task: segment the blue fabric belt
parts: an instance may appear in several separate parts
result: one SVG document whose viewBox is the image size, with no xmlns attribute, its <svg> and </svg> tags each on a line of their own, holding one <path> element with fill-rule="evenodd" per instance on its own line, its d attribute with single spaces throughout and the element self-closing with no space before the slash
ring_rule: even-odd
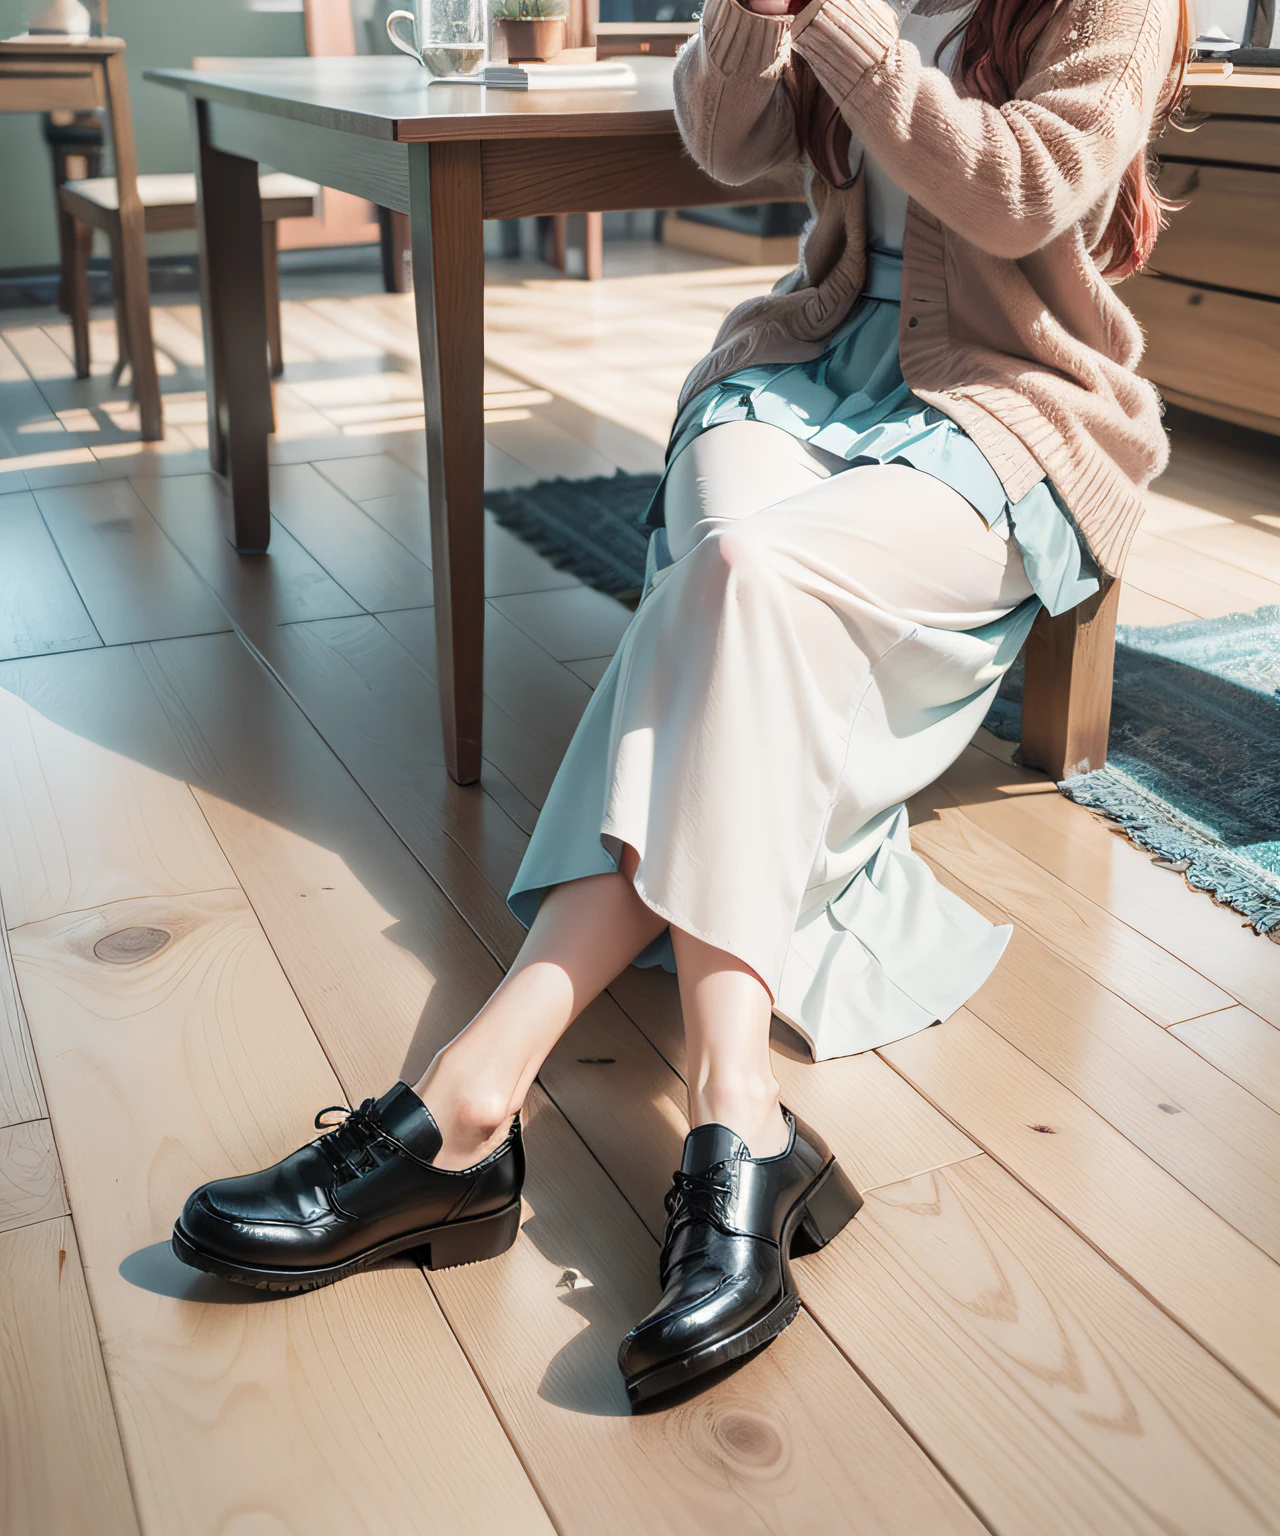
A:
<svg viewBox="0 0 1280 1536">
<path fill-rule="evenodd" d="M 901 303 L 903 273 L 903 259 L 901 253 L 890 252 L 874 248 L 868 248 L 866 273 L 861 292 L 863 297 L 896 303 Z"/>
</svg>

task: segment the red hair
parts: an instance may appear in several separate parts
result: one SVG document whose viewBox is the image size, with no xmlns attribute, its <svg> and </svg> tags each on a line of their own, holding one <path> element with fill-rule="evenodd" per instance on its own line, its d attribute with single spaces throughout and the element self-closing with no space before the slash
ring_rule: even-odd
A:
<svg viewBox="0 0 1280 1536">
<path fill-rule="evenodd" d="M 945 40 L 964 34 L 956 73 L 965 92 L 999 107 L 1014 98 L 1027 73 L 1031 52 L 1061 0 L 978 0 L 971 14 Z M 1170 212 L 1179 206 L 1160 196 L 1151 182 L 1150 150 L 1145 146 L 1123 172 L 1113 209 L 1097 248 L 1104 257 L 1103 275 L 1119 281 L 1143 267 Z M 1165 127 L 1181 97 L 1191 37 L 1188 0 L 1180 0 L 1173 64 L 1154 117 L 1152 138 Z"/>
</svg>

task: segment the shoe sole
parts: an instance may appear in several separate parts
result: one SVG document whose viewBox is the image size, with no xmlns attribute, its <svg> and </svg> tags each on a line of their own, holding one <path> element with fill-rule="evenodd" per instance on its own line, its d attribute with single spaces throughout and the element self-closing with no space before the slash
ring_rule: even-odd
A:
<svg viewBox="0 0 1280 1536">
<path fill-rule="evenodd" d="M 746 1356 L 771 1342 L 793 1322 L 801 1306 L 799 1294 L 790 1277 L 789 1257 L 812 1254 L 828 1244 L 856 1215 L 864 1202 L 833 1159 L 784 1220 L 781 1245 L 784 1292 L 781 1298 L 765 1316 L 728 1338 L 626 1379 L 626 1389 L 632 1406 L 644 1406 L 687 1385 L 699 1377 Z"/>
<path fill-rule="evenodd" d="M 518 1200 L 501 1211 L 468 1221 L 461 1221 L 398 1236 L 330 1267 L 283 1269 L 229 1261 L 202 1248 L 176 1222 L 172 1237 L 173 1254 L 185 1265 L 239 1285 L 276 1293 L 300 1293 L 318 1289 L 373 1267 L 390 1258 L 409 1252 L 426 1269 L 439 1270 L 483 1261 L 500 1255 L 514 1244 L 520 1228 L 521 1206 Z"/>
</svg>

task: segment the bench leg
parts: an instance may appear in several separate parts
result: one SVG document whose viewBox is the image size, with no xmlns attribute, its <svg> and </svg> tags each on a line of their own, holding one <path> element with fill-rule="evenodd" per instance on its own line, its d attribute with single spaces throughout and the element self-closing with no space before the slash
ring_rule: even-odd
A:
<svg viewBox="0 0 1280 1536">
<path fill-rule="evenodd" d="M 1057 781 L 1102 767 L 1106 760 L 1112 697 L 1116 619 L 1120 582 L 1104 578 L 1103 590 L 1070 611 L 1055 618 L 1041 612 L 1027 641 L 1020 759 L 1025 766 L 1042 769 Z"/>
</svg>

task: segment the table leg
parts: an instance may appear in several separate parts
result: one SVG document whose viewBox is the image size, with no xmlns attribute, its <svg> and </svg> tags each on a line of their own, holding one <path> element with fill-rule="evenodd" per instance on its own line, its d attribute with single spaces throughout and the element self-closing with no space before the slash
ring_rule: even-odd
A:
<svg viewBox="0 0 1280 1536">
<path fill-rule="evenodd" d="M 137 166 L 123 53 L 108 56 L 104 65 L 118 188 L 120 279 L 124 328 L 127 334 L 134 390 L 139 406 L 142 440 L 155 442 L 163 437 L 162 410 L 150 316 L 149 275 L 145 243 L 145 216 L 136 186 Z"/>
<path fill-rule="evenodd" d="M 1058 780 L 1102 767 L 1106 760 L 1112 697 L 1116 616 L 1120 587 L 1119 580 L 1109 580 L 1100 592 L 1056 619 L 1041 612 L 1027 641 L 1020 758 L 1024 765 L 1042 769 Z"/>
<path fill-rule="evenodd" d="M 453 779 L 462 785 L 479 781 L 481 767 L 484 607 L 483 441 L 483 241 L 480 145 L 475 141 L 409 145 L 411 228 L 415 296 L 425 405 L 429 497 L 439 681 L 446 764 Z"/>
<path fill-rule="evenodd" d="M 214 470 L 226 477 L 232 500 L 236 548 L 243 553 L 266 551 L 270 535 L 268 439 L 272 426 L 261 208 L 257 162 L 212 148 L 209 142 L 206 102 L 194 100 L 201 288 L 210 456 Z"/>
</svg>

